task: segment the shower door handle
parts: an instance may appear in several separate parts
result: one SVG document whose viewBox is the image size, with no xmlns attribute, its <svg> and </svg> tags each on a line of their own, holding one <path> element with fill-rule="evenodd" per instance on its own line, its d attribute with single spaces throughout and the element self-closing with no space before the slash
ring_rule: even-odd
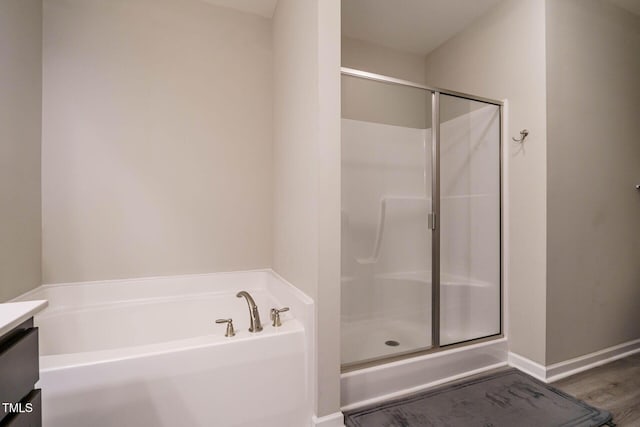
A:
<svg viewBox="0 0 640 427">
<path fill-rule="evenodd" d="M 435 230 L 436 228 L 437 221 L 436 220 L 436 213 L 434 212 L 430 212 L 428 215 L 428 228 L 431 230 Z"/>
</svg>

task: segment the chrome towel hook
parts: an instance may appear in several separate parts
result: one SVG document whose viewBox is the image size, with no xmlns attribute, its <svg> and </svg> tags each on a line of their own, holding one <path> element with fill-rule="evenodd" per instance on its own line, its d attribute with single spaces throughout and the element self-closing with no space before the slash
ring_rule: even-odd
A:
<svg viewBox="0 0 640 427">
<path fill-rule="evenodd" d="M 523 143 L 526 138 L 529 134 L 529 131 L 526 129 L 524 129 L 520 131 L 521 138 L 520 139 L 512 138 L 514 142 Z"/>
</svg>

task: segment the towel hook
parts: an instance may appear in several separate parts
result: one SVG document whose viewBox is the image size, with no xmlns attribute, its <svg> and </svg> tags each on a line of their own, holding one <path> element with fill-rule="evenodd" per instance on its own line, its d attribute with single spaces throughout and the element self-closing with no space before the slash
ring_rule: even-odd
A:
<svg viewBox="0 0 640 427">
<path fill-rule="evenodd" d="M 521 138 L 520 139 L 512 138 L 514 142 L 523 143 L 526 138 L 529 134 L 529 131 L 526 129 L 524 129 L 520 131 Z"/>
</svg>

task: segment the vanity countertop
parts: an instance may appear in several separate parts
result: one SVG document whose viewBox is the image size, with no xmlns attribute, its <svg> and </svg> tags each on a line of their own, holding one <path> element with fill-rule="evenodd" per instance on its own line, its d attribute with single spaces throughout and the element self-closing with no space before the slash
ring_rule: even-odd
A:
<svg viewBox="0 0 640 427">
<path fill-rule="evenodd" d="M 15 327 L 31 317 L 35 314 L 47 307 L 48 303 L 46 300 L 33 300 L 35 301 L 14 302 L 4 303 L 0 304 L 0 336 L 1 336 L 10 331 Z"/>
</svg>

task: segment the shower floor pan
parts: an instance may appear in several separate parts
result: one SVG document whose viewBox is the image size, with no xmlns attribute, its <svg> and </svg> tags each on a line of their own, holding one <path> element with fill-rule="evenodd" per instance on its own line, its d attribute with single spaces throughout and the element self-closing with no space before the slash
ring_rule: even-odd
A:
<svg viewBox="0 0 640 427">
<path fill-rule="evenodd" d="M 342 364 L 348 364 L 397 355 L 410 352 L 428 349 L 431 345 L 431 329 L 429 323 L 421 322 L 417 320 L 403 319 L 370 318 L 353 321 L 342 321 Z"/>
</svg>

